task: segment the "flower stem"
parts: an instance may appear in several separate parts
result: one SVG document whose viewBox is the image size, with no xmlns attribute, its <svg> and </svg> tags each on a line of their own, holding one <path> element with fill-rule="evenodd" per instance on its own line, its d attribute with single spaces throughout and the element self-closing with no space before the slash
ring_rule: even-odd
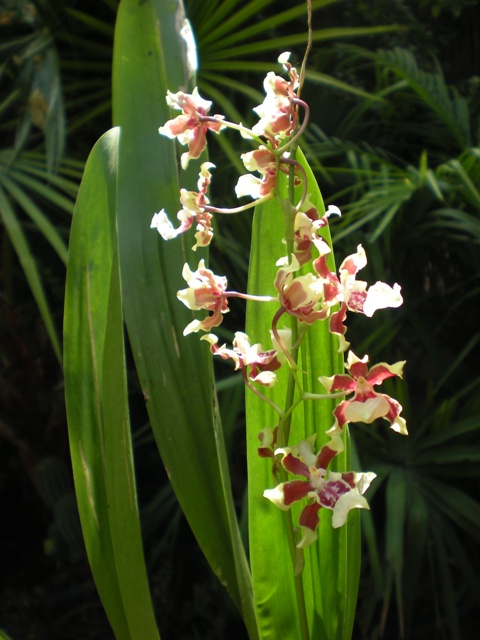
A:
<svg viewBox="0 0 480 640">
<path fill-rule="evenodd" d="M 304 167 L 297 161 L 290 158 L 282 158 L 281 161 L 282 163 L 287 164 L 299 171 L 302 176 L 302 194 L 300 199 L 298 203 L 295 208 L 295 213 L 300 210 L 307 196 L 307 188 L 308 186 L 306 173 Z"/>
<path fill-rule="evenodd" d="M 297 144 L 299 139 L 303 133 L 308 123 L 310 112 L 309 105 L 302 100 L 298 98 L 294 98 L 293 103 L 298 106 L 302 106 L 305 111 L 304 118 L 300 127 L 290 139 L 282 146 L 275 150 L 275 154 L 276 153 L 280 155 L 293 146 Z"/>
<path fill-rule="evenodd" d="M 210 122 L 219 123 L 226 127 L 239 131 L 243 137 L 251 138 L 253 140 L 258 144 L 262 145 L 264 144 L 263 140 L 250 129 L 241 124 L 234 123 L 225 119 L 213 116 L 203 116 L 199 119 L 203 122 Z"/>
<path fill-rule="evenodd" d="M 290 352 L 285 351 L 290 365 L 285 404 L 285 410 L 279 421 L 277 440 L 277 444 L 281 447 L 288 445 L 293 410 L 302 399 L 295 400 L 295 392 L 298 383 L 296 372 L 299 348 L 298 341 L 298 323 L 295 317 L 291 316 L 292 345 L 294 345 Z M 284 513 L 285 528 L 292 561 L 297 610 L 301 633 L 300 640 L 310 640 L 307 617 L 302 572 L 299 561 L 301 552 L 297 549 L 291 510 Z M 276 324 L 280 315 L 285 311 L 282 307 L 275 317 L 273 331 L 276 332 Z M 286 480 L 287 473 L 281 469 L 282 480 Z M 277 341 L 282 344 L 277 332 Z"/>
<path fill-rule="evenodd" d="M 312 4 L 311 0 L 307 0 L 307 14 L 308 34 L 308 38 L 307 45 L 302 63 L 299 80 L 299 84 L 297 92 L 297 97 L 300 97 L 304 82 L 305 78 L 306 66 L 308 56 L 312 47 L 313 34 L 312 23 Z"/>
<path fill-rule="evenodd" d="M 298 383 L 296 372 L 299 352 L 299 328 L 297 319 L 291 314 L 291 342 L 293 346 L 288 356 L 290 366 L 287 385 L 284 414 L 280 421 L 277 434 L 277 441 L 280 447 L 288 445 L 293 412 L 293 408 L 302 401 L 301 397 L 295 401 L 295 393 Z M 285 513 L 285 525 L 288 543 L 293 566 L 294 582 L 298 617 L 301 633 L 301 640 L 310 640 L 302 575 L 301 558 L 299 554 L 304 552 L 297 550 L 291 509 Z M 297 211 L 294 205 L 295 197 L 295 165 L 296 167 L 295 154 L 298 137 L 294 136 L 290 157 L 288 161 L 289 166 L 288 195 L 287 199 L 282 201 L 285 223 L 285 237 L 290 264 L 294 249 L 294 222 Z M 306 189 L 306 177 L 304 174 L 303 179 L 304 192 Z M 279 314 L 277 313 L 274 324 L 278 323 Z"/>
<path fill-rule="evenodd" d="M 291 553 L 294 575 L 294 584 L 296 597 L 299 625 L 300 623 L 301 637 L 299 640 L 310 640 L 310 636 L 308 626 L 304 589 L 302 576 L 302 572 L 298 570 L 299 554 L 303 554 L 303 551 L 297 550 L 295 542 L 295 536 L 292 519 L 291 510 L 285 513 L 285 522 L 287 537 Z"/>
<path fill-rule="evenodd" d="M 203 205 L 202 208 L 205 211 L 213 213 L 224 214 L 233 214 L 240 213 L 251 208 L 257 207 L 260 204 L 272 198 L 271 193 L 265 196 L 249 203 L 238 207 L 232 208 L 220 208 L 209 205 Z"/>
<path fill-rule="evenodd" d="M 259 302 L 278 302 L 278 297 L 270 296 L 266 296 L 247 294 L 239 292 L 234 291 L 230 291 L 225 293 L 225 297 L 234 297 Z"/>
<path fill-rule="evenodd" d="M 266 396 L 257 389 L 250 381 L 244 369 L 242 371 L 242 375 L 245 385 L 256 395 L 261 399 L 271 406 L 274 410 L 279 416 L 281 421 L 283 413 L 282 409 L 273 401 Z"/>
</svg>

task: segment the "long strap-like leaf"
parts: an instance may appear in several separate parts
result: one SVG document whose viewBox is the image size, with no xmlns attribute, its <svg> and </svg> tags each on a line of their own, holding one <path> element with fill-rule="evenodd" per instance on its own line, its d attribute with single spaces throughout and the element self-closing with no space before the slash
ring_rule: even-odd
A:
<svg viewBox="0 0 480 640">
<path fill-rule="evenodd" d="M 155 640 L 159 638 L 151 602 L 143 555 L 133 464 L 127 400 L 120 279 L 119 275 L 116 218 L 117 167 L 119 129 L 114 129 L 103 136 L 94 148 L 87 162 L 75 210 L 71 232 L 67 280 L 64 327 L 66 400 L 70 443 L 77 499 L 87 552 L 97 587 L 117 640 L 145 639 Z"/>
<path fill-rule="evenodd" d="M 275 427 L 279 419 L 271 407 L 252 393 L 247 392 L 247 440 L 249 497 L 250 554 L 261 640 L 301 637 L 293 587 L 293 567 L 284 527 L 284 514 L 262 496 L 264 489 L 274 487 L 277 483 L 272 473 L 272 463 L 258 456 L 258 434 L 265 427 Z M 329 511 L 320 510 L 319 542 L 306 550 L 303 577 L 310 637 L 316 640 L 348 640 L 351 636 L 357 595 L 359 571 L 359 535 L 358 514 L 350 514 L 348 522 L 341 530 L 333 530 Z M 248 293 L 267 295 L 276 294 L 273 285 L 277 271 L 276 260 L 285 254 L 283 211 L 278 200 L 271 200 L 256 209 L 254 219 Z M 338 343 L 329 332 L 326 323 L 318 323 L 309 330 L 303 346 L 299 369 L 304 372 L 303 381 L 305 390 L 321 392 L 317 377 L 343 371 L 342 357 L 337 353 Z M 333 423 L 332 411 L 334 407 L 331 401 L 311 402 L 303 409 L 299 407 L 294 413 L 290 440 L 294 444 L 318 431 L 317 448 L 321 447 L 328 439 L 323 434 Z M 266 305 L 249 302 L 247 306 L 247 333 L 255 343 L 260 341 L 268 349 L 272 319 L 279 306 L 274 303 Z M 322 216 L 324 210 L 323 201 L 314 177 L 300 151 L 298 156 L 307 171 L 309 198 Z M 269 397 L 280 406 L 284 406 L 287 388 L 286 372 L 281 373 L 278 384 L 270 390 Z M 348 449 L 335 460 L 339 469 L 347 469 L 350 457 Z M 298 509 L 293 508 L 293 520 L 298 522 Z"/>
<path fill-rule="evenodd" d="M 208 561 L 241 610 L 251 638 L 257 637 L 250 574 L 239 534 L 232 497 L 223 438 L 215 406 L 211 357 L 207 344 L 199 341 L 198 336 L 182 337 L 182 329 L 192 320 L 192 314 L 177 301 L 176 293 L 184 284 L 181 277 L 183 264 L 188 259 L 192 264 L 204 256 L 185 250 L 180 239 L 166 243 L 149 227 L 153 213 L 164 207 L 173 219 L 179 208 L 179 187 L 193 188 L 196 181 L 192 172 L 178 175 L 178 160 L 173 143 L 158 135 L 158 127 L 172 117 L 165 100 L 166 91 L 191 90 L 192 72 L 188 67 L 189 56 L 179 32 L 186 25 L 181 2 L 123 0 L 120 6 L 115 35 L 114 76 L 114 120 L 122 129 L 119 170 L 119 239 L 124 311 L 129 336 L 153 431 L 170 480 L 189 523 Z M 197 163 L 192 170 L 196 175 L 199 167 Z"/>
<path fill-rule="evenodd" d="M 50 310 L 36 261 L 28 243 L 26 236 L 21 226 L 11 202 L 0 183 L 0 220 L 3 224 L 7 232 L 25 274 L 26 279 L 30 287 L 45 325 L 49 337 L 57 359 L 61 362 L 61 347 L 57 334 L 52 314 Z"/>
</svg>

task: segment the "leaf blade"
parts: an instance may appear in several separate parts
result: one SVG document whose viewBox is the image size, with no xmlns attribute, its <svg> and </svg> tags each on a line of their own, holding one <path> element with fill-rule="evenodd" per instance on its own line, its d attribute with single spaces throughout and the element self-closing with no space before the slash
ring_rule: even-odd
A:
<svg viewBox="0 0 480 640">
<path fill-rule="evenodd" d="M 136 495 L 128 414 L 122 315 L 116 241 L 116 173 L 119 130 L 115 129 L 104 135 L 93 149 L 87 163 L 73 219 L 67 277 L 65 316 L 65 376 L 68 426 L 77 500 L 87 552 L 98 591 L 115 634 L 120 640 L 141 637 L 151 640 L 159 640 L 148 584 L 144 560 Z"/>
<path fill-rule="evenodd" d="M 272 408 L 253 394 L 247 394 L 246 401 L 247 423 L 247 453 L 249 480 L 250 552 L 261 638 L 266 640 L 281 637 L 302 637 L 292 604 L 295 600 L 290 553 L 283 530 L 282 513 L 262 497 L 264 489 L 273 486 L 271 468 L 257 456 L 257 435 L 266 426 L 274 427 L 278 419 Z M 303 578 L 307 613 L 311 637 L 326 640 L 351 638 L 358 586 L 360 553 L 359 544 L 359 513 L 350 514 L 346 527 L 336 530 L 331 527 L 331 513 L 322 509 L 319 530 L 319 542 L 306 551 Z M 256 209 L 254 218 L 249 283 L 249 293 L 256 294 L 275 295 L 273 284 L 276 274 L 275 258 L 282 251 L 283 229 L 283 217 L 280 205 L 271 200 Z M 343 360 L 336 350 L 338 346 L 324 324 L 318 323 L 306 334 L 304 354 L 299 365 L 300 370 L 308 372 L 305 382 L 306 389 L 311 391 L 318 375 L 329 375 L 343 370 Z M 290 442 L 295 443 L 318 431 L 320 435 L 331 426 L 334 404 L 330 401 L 305 406 L 304 413 L 294 414 Z M 279 304 L 262 305 L 261 310 L 252 303 L 247 304 L 247 334 L 254 336 L 254 341 L 264 345 L 268 342 L 271 320 Z M 309 198 L 322 216 L 325 210 L 322 198 L 314 177 L 300 151 L 296 156 L 307 172 Z M 267 396 L 282 407 L 286 392 L 286 378 L 279 376 L 279 381 Z M 336 458 L 338 469 L 349 469 L 350 459 L 349 442 L 347 434 L 345 452 Z M 329 439 L 324 434 L 317 437 L 317 449 Z M 268 532 L 268 548 L 265 542 L 265 532 Z M 299 514 L 294 510 L 294 523 Z"/>
<path fill-rule="evenodd" d="M 185 239 L 164 243 L 150 227 L 152 215 L 160 206 L 171 212 L 178 209 L 179 183 L 178 160 L 173 143 L 159 136 L 158 127 L 171 117 L 165 98 L 167 90 L 188 89 L 191 79 L 187 52 L 177 32 L 184 22 L 181 2 L 168 4 L 150 0 L 141 4 L 127 0 L 120 5 L 115 36 L 113 119 L 123 127 L 120 152 L 119 225 L 120 259 L 126 324 L 154 435 L 164 464 L 183 511 L 211 567 L 228 590 L 243 615 L 251 637 L 257 637 L 250 576 L 235 516 L 222 433 L 215 402 L 211 356 L 207 345 L 194 336 L 182 337 L 182 330 L 192 318 L 192 314 L 177 301 L 176 294 L 181 285 L 181 271 L 186 260 Z M 182 186 L 193 187 L 195 167 L 198 163 L 182 179 Z"/>
</svg>

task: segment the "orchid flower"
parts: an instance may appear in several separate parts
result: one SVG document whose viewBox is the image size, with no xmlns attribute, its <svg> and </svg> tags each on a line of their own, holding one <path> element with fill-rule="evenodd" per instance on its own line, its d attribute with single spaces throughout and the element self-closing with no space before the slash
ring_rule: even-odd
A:
<svg viewBox="0 0 480 640">
<path fill-rule="evenodd" d="M 174 94 L 168 91 L 166 101 L 171 108 L 182 111 L 182 114 L 167 122 L 159 128 L 159 133 L 172 139 L 177 138 L 181 145 L 188 145 L 188 152 L 181 155 L 181 167 L 186 169 L 190 160 L 199 158 L 206 146 L 206 134 L 208 130 L 218 133 L 224 126 L 221 121 L 224 116 L 218 115 L 207 117 L 212 103 L 201 98 L 196 87 L 190 95 L 180 91 Z"/>
<path fill-rule="evenodd" d="M 339 276 L 329 270 L 324 256 L 320 256 L 314 263 L 315 270 L 325 281 L 325 299 L 332 305 L 340 302 L 340 310 L 332 314 L 330 321 L 330 331 L 340 337 L 340 351 L 345 351 L 349 345 L 345 340 L 346 327 L 343 323 L 346 317 L 347 310 L 359 313 L 372 317 L 376 310 L 390 307 L 395 308 L 400 306 L 404 302 L 401 293 L 401 287 L 397 284 L 392 287 L 380 281 L 368 288 L 368 283 L 364 281 L 356 281 L 356 273 L 367 265 L 366 255 L 362 245 L 358 245 L 357 252 L 347 257 L 340 266 Z"/>
<path fill-rule="evenodd" d="M 270 427 L 266 427 L 260 431 L 258 435 L 258 440 L 260 441 L 260 445 L 258 448 L 258 456 L 265 458 L 270 458 L 275 459 L 276 441 L 277 440 L 278 426 L 273 429 Z"/>
<path fill-rule="evenodd" d="M 218 347 L 218 338 L 213 334 L 204 335 L 201 339 L 210 343 L 212 353 L 219 356 L 223 359 L 232 359 L 235 364 L 235 370 L 241 369 L 244 377 L 248 377 L 250 381 L 268 387 L 273 386 L 277 380 L 275 371 L 279 369 L 283 362 L 281 351 L 274 349 L 268 351 L 264 351 L 261 344 L 250 345 L 250 339 L 244 332 L 236 332 L 233 342 L 233 349 L 228 349 L 225 345 Z"/>
<path fill-rule="evenodd" d="M 334 205 L 330 205 L 322 218 L 319 218 L 318 212 L 316 208 L 307 198 L 303 204 L 302 210 L 296 214 L 294 225 L 294 231 L 295 255 L 300 265 L 310 262 L 312 258 L 312 246 L 316 247 L 320 256 L 325 256 L 331 252 L 331 248 L 328 244 L 322 237 L 318 235 L 319 230 L 328 225 L 328 217 L 331 215 L 341 215 L 339 208 Z"/>
<path fill-rule="evenodd" d="M 333 511 L 332 526 L 337 528 L 345 524 L 350 510 L 354 508 L 370 509 L 363 495 L 375 477 L 373 473 L 338 472 L 327 471 L 328 464 L 343 448 L 342 439 L 335 434 L 316 456 L 313 451 L 316 434 L 306 440 L 302 440 L 297 446 L 277 449 L 275 455 L 282 454 L 282 465 L 288 473 L 299 476 L 303 476 L 306 480 L 294 480 L 282 483 L 273 489 L 266 489 L 263 495 L 282 510 L 288 510 L 294 502 L 307 498 L 309 502 L 302 510 L 299 521 L 303 534 L 301 541 L 297 544 L 297 548 L 305 548 L 316 540 L 319 521 L 318 511 L 323 507 Z"/>
<path fill-rule="evenodd" d="M 256 171 L 263 175 L 261 179 L 249 174 L 240 176 L 235 189 L 238 198 L 249 194 L 254 200 L 270 194 L 275 188 L 277 180 L 277 158 L 274 153 L 262 145 L 258 149 L 242 154 L 241 158 L 248 171 Z"/>
<path fill-rule="evenodd" d="M 199 263 L 196 271 L 192 272 L 188 264 L 184 265 L 182 275 L 189 287 L 178 292 L 177 296 L 189 309 L 196 310 L 205 309 L 213 313 L 202 321 L 194 320 L 184 329 L 183 334 L 185 335 L 202 330 L 209 331 L 214 327 L 218 326 L 223 321 L 223 314 L 229 311 L 226 293 L 227 285 L 227 279 L 223 276 L 217 276 L 210 270 L 206 268 L 203 258 Z"/>
<path fill-rule="evenodd" d="M 349 422 L 363 422 L 369 424 L 379 418 L 383 418 L 390 422 L 392 429 L 403 435 L 407 435 L 406 421 L 400 416 L 402 407 L 398 402 L 385 394 L 378 393 L 374 388 L 390 377 L 397 377 L 402 378 L 405 361 L 400 361 L 392 365 L 381 363 L 368 369 L 367 364 L 369 359 L 366 354 L 361 360 L 350 350 L 345 365 L 349 374 L 339 374 L 329 377 L 322 376 L 319 379 L 329 394 L 332 391 L 344 391 L 355 394 L 351 399 L 341 402 L 334 411 L 336 423 L 330 433 L 341 431 L 344 425 Z"/>
<path fill-rule="evenodd" d="M 324 302 L 323 287 L 325 282 L 312 273 L 295 277 L 294 274 L 301 266 L 293 253 L 290 265 L 287 258 L 283 258 L 276 262 L 279 267 L 274 284 L 279 293 L 279 301 L 286 312 L 309 325 L 328 316 L 329 308 Z"/>
<path fill-rule="evenodd" d="M 210 162 L 206 162 L 201 165 L 198 183 L 197 184 L 198 192 L 188 191 L 181 188 L 180 195 L 180 201 L 182 205 L 182 209 L 177 213 L 177 218 L 181 223 L 178 228 L 174 228 L 163 208 L 159 213 L 154 214 L 150 227 L 156 229 L 164 240 L 170 240 L 190 229 L 195 220 L 197 224 L 196 243 L 192 248 L 195 251 L 198 246 L 208 246 L 213 238 L 213 231 L 211 227 L 211 223 L 212 215 L 203 208 L 209 204 L 206 193 L 211 180 L 211 174 L 209 169 L 216 166 Z"/>
<path fill-rule="evenodd" d="M 294 106 L 295 91 L 298 87 L 298 76 L 294 67 L 288 62 L 289 52 L 280 55 L 278 60 L 282 63 L 289 74 L 289 81 L 269 71 L 264 81 L 265 99 L 262 104 L 253 109 L 261 119 L 251 130 L 257 135 L 264 136 L 271 140 L 277 137 L 287 137 L 294 131 L 296 121 Z"/>
</svg>

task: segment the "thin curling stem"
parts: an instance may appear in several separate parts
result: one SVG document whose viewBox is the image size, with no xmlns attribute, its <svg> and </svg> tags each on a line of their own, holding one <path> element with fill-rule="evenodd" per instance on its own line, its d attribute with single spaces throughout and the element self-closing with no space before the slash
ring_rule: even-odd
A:
<svg viewBox="0 0 480 640">
<path fill-rule="evenodd" d="M 308 37 L 307 45 L 303 59 L 299 77 L 299 85 L 297 95 L 299 98 L 305 80 L 307 60 L 312 47 L 312 43 L 313 39 L 312 34 L 313 34 L 312 21 L 312 4 L 311 0 L 306 0 L 307 6 L 307 15 Z"/>
<path fill-rule="evenodd" d="M 280 154 L 288 150 L 291 146 L 295 144 L 303 133 L 308 123 L 310 115 L 310 109 L 307 103 L 302 100 L 298 98 L 293 98 L 293 104 L 300 106 L 304 109 L 304 117 L 302 123 L 299 128 L 295 133 L 293 137 L 289 139 L 287 143 L 282 146 L 274 151 L 276 154 Z"/>
<path fill-rule="evenodd" d="M 274 410 L 279 416 L 281 418 L 283 415 L 283 411 L 278 405 L 263 394 L 252 384 L 248 378 L 244 369 L 242 371 L 242 375 L 245 385 L 256 395 L 261 399 L 271 406 Z"/>
</svg>

